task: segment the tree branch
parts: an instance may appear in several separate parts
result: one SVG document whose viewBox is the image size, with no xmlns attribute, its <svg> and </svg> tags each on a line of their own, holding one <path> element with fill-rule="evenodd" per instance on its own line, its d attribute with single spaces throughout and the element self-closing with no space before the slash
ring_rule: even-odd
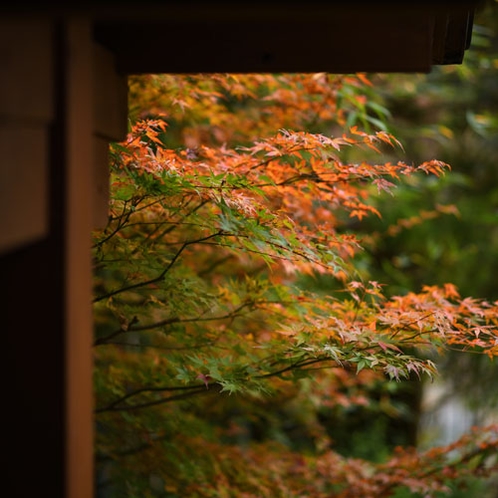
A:
<svg viewBox="0 0 498 498">
<path fill-rule="evenodd" d="M 180 256 L 183 251 L 190 245 L 202 242 L 224 234 L 221 230 L 217 232 L 208 236 L 193 240 L 184 242 L 180 248 L 177 252 L 173 257 L 170 262 L 158 276 L 148 280 L 140 282 L 121 288 L 98 297 L 93 300 L 93 303 L 95 303 L 121 293 L 155 283 L 163 279 L 166 274 L 175 263 Z"/>
</svg>

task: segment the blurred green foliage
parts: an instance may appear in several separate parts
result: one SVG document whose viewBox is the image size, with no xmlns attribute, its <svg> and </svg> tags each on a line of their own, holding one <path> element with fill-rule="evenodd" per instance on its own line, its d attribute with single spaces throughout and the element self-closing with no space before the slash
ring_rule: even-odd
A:
<svg viewBox="0 0 498 498">
<path fill-rule="evenodd" d="M 474 20 L 472 43 L 461 66 L 436 66 L 428 75 L 376 75 L 372 78 L 380 105 L 390 111 L 387 127 L 404 145 L 407 163 L 436 158 L 449 164 L 452 170 L 442 179 L 415 177 L 400 184 L 394 197 L 384 193 L 378 194 L 376 207 L 383 213 L 383 220 L 372 218 L 363 221 L 360 229 L 371 244 L 358 263 L 367 277 L 388 283 L 391 293 L 403 293 L 424 283 L 441 285 L 448 281 L 454 283 L 463 296 L 483 297 L 492 301 L 498 299 L 498 132 L 498 1 L 486 1 L 479 9 Z M 438 360 L 449 392 L 462 398 L 475 417 L 476 423 L 481 423 L 498 409 L 498 366 L 477 356 L 450 353 Z M 452 496 L 476 496 L 475 489 L 467 494 L 456 494 Z"/>
</svg>

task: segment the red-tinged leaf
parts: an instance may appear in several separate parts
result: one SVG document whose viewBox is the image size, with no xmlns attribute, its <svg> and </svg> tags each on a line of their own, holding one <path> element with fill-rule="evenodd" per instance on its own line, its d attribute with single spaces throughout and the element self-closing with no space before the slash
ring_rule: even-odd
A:
<svg viewBox="0 0 498 498">
<path fill-rule="evenodd" d="M 401 377 L 404 377 L 403 371 L 399 368 L 394 366 L 395 365 L 387 365 L 384 369 L 385 372 L 388 376 L 390 378 L 398 381 L 401 380 Z"/>
<path fill-rule="evenodd" d="M 373 180 L 373 184 L 377 186 L 377 188 L 378 192 L 383 191 L 384 191 L 392 195 L 393 195 L 392 189 L 396 187 L 396 185 L 384 179 L 380 178 Z"/>
<path fill-rule="evenodd" d="M 207 390 L 208 388 L 209 390 L 209 383 L 211 379 L 212 378 L 208 375 L 206 375 L 201 373 L 199 374 L 198 374 L 196 378 L 200 380 L 205 384 Z"/>
<path fill-rule="evenodd" d="M 381 348 L 384 351 L 392 350 L 397 352 L 398 353 L 402 354 L 403 352 L 399 347 L 394 344 L 390 343 L 386 343 L 381 341 L 378 341 L 377 343 Z"/>
</svg>

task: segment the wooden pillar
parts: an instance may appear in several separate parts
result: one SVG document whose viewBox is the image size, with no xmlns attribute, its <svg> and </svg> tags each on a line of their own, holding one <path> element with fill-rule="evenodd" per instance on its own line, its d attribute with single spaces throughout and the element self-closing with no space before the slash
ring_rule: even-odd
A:
<svg viewBox="0 0 498 498">
<path fill-rule="evenodd" d="M 63 224 L 64 199 L 62 186 L 65 179 L 62 145 L 64 138 L 58 116 L 56 90 L 58 80 L 55 24 L 47 20 L 25 20 L 3 18 L 0 27 L 2 63 L 0 83 L 0 236 L 0 274 L 2 293 L 0 312 L 3 342 L 2 367 L 2 426 L 5 432 L 2 448 L 3 489 L 7 495 L 20 497 L 37 496 L 44 491 L 55 497 L 65 496 L 66 474 L 65 468 L 66 432 L 65 401 L 65 295 L 64 282 L 65 260 Z"/>
<path fill-rule="evenodd" d="M 91 263 L 90 248 L 92 224 L 93 148 L 93 48 L 90 23 L 84 18 L 63 22 L 61 37 L 61 98 L 58 103 L 62 106 L 59 116 L 64 124 L 61 146 L 65 172 L 64 193 L 64 273 L 65 301 L 64 340 L 65 384 L 64 388 L 66 429 L 65 452 L 66 496 L 72 498 L 90 498 L 93 494 L 93 469 L 92 362 Z"/>
<path fill-rule="evenodd" d="M 115 74 L 112 56 L 93 43 L 89 19 L 69 16 L 57 18 L 4 18 L 0 23 L 0 39 L 2 62 L 0 86 L 0 277 L 2 292 L 0 303 L 0 322 L 3 340 L 2 369 L 2 426 L 5 431 L 2 447 L 3 492 L 18 498 L 46 495 L 52 498 L 91 498 L 93 494 L 93 435 L 91 265 L 91 229 L 104 223 L 107 215 L 107 145 L 110 140 L 122 140 L 126 132 L 126 79 Z"/>
</svg>

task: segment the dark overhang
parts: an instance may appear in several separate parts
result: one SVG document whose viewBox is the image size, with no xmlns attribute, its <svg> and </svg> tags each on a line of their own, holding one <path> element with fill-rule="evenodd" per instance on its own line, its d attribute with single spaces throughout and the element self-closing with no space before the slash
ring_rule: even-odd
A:
<svg viewBox="0 0 498 498">
<path fill-rule="evenodd" d="M 329 72 L 333 73 L 374 72 L 429 72 L 434 64 L 459 64 L 470 45 L 474 8 L 473 2 L 445 4 L 417 2 L 368 2 L 328 3 L 312 1 L 296 3 L 268 2 L 264 3 L 240 2 L 233 4 L 210 2 L 171 2 L 163 7 L 148 7 L 146 2 L 140 12 L 123 9 L 120 14 L 103 17 L 95 23 L 95 38 L 116 53 L 118 69 L 125 73 L 196 72 Z"/>
<path fill-rule="evenodd" d="M 410 1 L 390 2 L 359 1 L 339 2 L 307 1 L 247 1 L 229 2 L 198 0 L 95 1 L 81 2 L 76 0 L 64 6 L 54 2 L 34 3 L 27 9 L 25 2 L 18 8 L 14 5 L 0 7 L 0 11 L 18 12 L 25 16 L 40 14 L 65 15 L 78 13 L 91 16 L 95 40 L 114 53 L 118 71 L 124 74 L 151 73 L 229 72 L 325 72 L 338 73 L 369 72 L 429 72 L 433 65 L 460 64 L 470 44 L 474 12 L 479 0 L 444 2 Z"/>
</svg>

